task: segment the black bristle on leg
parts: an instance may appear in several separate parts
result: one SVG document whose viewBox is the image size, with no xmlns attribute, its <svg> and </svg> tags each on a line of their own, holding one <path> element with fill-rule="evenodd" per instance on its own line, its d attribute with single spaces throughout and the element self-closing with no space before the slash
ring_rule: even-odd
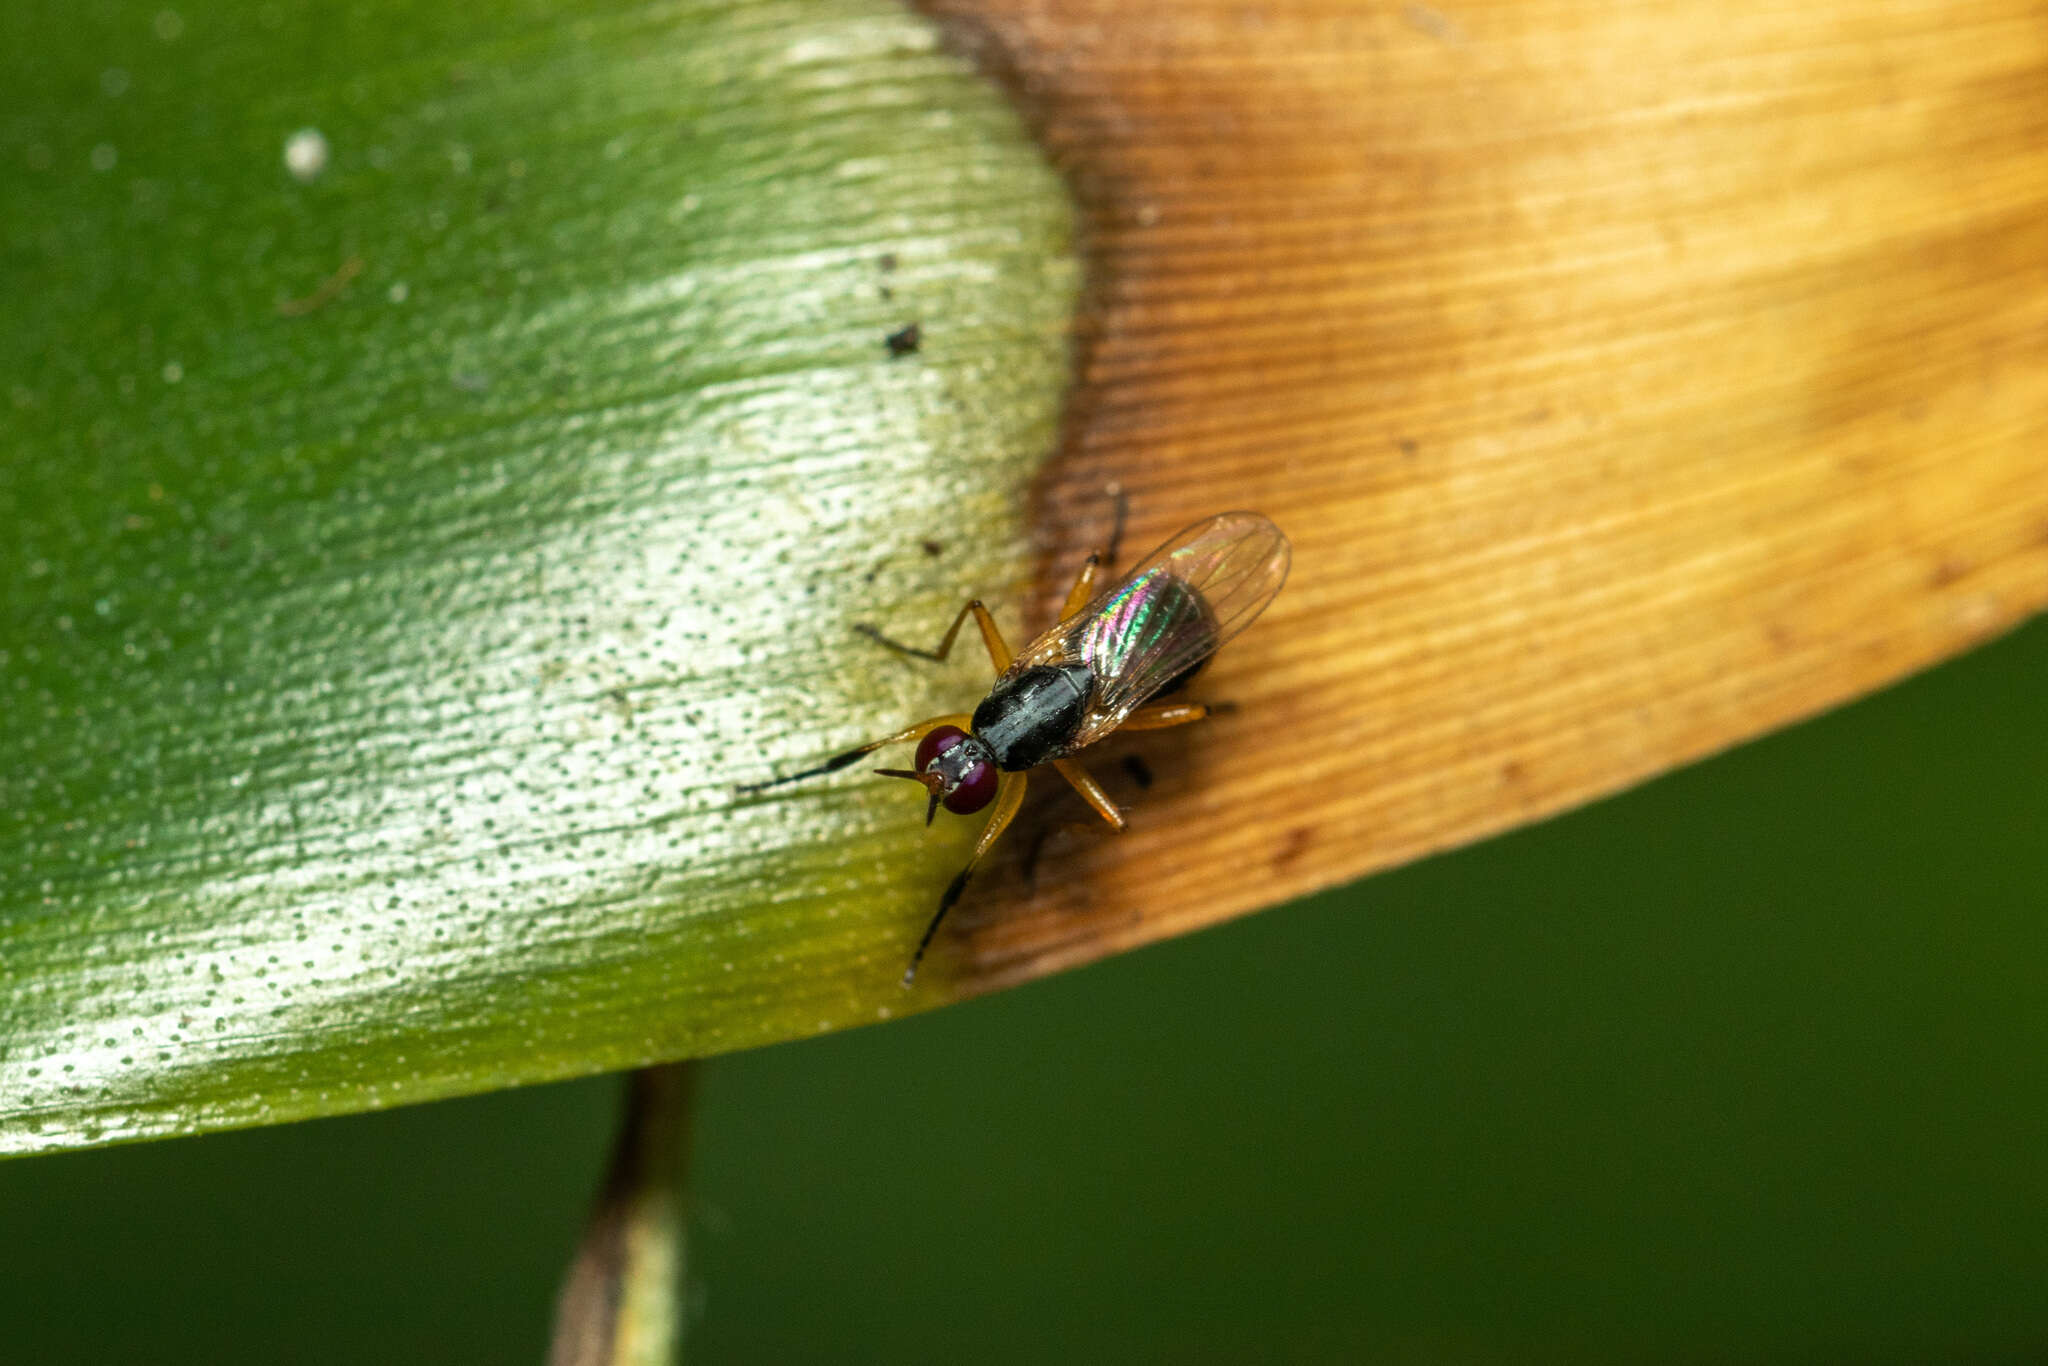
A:
<svg viewBox="0 0 2048 1366">
<path fill-rule="evenodd" d="M 936 912 L 926 928 L 902 979 L 902 985 L 906 988 L 911 986 L 921 962 L 941 923 L 963 893 L 973 870 L 971 865 L 962 870 L 953 880 L 942 896 Z"/>
<path fill-rule="evenodd" d="M 849 766 L 874 750 L 875 746 L 864 746 L 838 755 L 815 767 L 757 784 L 739 785 L 738 791 L 744 794 L 757 792 L 781 785 L 831 773 Z"/>
<path fill-rule="evenodd" d="M 1129 508 L 1129 497 L 1120 482 L 1111 481 L 1104 490 L 1114 501 L 1114 515 L 1112 528 L 1107 547 L 1102 556 L 1102 563 L 1105 569 L 1113 567 L 1117 561 L 1125 531 Z"/>
</svg>

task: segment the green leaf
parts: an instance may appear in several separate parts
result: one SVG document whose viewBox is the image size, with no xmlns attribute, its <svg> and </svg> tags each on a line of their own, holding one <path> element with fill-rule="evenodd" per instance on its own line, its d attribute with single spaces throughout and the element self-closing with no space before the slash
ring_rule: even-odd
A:
<svg viewBox="0 0 2048 1366">
<path fill-rule="evenodd" d="M 896 986 L 907 950 L 971 830 L 914 839 L 894 785 L 848 782 L 737 799 L 734 785 L 975 697 L 975 669 L 917 670 L 853 635 L 858 621 L 928 631 L 969 591 L 1009 601 L 1026 576 L 1019 493 L 1053 436 L 1077 277 L 1063 192 L 1006 106 L 918 20 L 882 2 L 408 5 L 392 0 L 229 15 L 126 0 L 95 7 L 17 6 L 0 15 L 0 298 L 0 526 L 0 698 L 0 1151 L 37 1151 L 341 1112 L 696 1055 L 870 1021 L 942 999 Z M 914 321 L 922 349 L 896 357 L 883 339 Z"/>
</svg>

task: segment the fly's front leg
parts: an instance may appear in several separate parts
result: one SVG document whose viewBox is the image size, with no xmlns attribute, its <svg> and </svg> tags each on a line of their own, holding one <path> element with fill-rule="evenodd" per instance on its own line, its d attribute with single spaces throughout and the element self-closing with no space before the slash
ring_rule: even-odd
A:
<svg viewBox="0 0 2048 1366">
<path fill-rule="evenodd" d="M 875 740 L 835 756 L 815 767 L 758 784 L 741 785 L 738 791 L 749 794 L 784 784 L 837 771 L 850 765 L 873 751 L 897 743 L 921 741 L 927 734 L 941 726 L 953 726 L 966 731 L 971 727 L 971 717 L 966 714 L 948 714 L 931 718 L 898 732 Z"/>
<path fill-rule="evenodd" d="M 963 893 L 976 865 L 1014 819 L 1024 797 L 1026 786 L 1025 776 L 1022 772 L 1003 775 L 992 813 L 966 864 L 947 887 L 935 913 L 925 930 L 902 979 L 902 985 L 906 988 L 912 985 L 919 966 L 941 923 Z"/>
<path fill-rule="evenodd" d="M 1126 828 L 1126 821 L 1121 811 L 1079 762 L 1069 759 L 1058 759 L 1053 761 L 1054 768 L 1113 829 L 1120 833 Z"/>
<path fill-rule="evenodd" d="M 992 615 L 978 598 L 965 603 L 934 650 L 925 650 L 896 641 L 884 635 L 872 625 L 860 624 L 853 629 L 893 651 L 941 663 L 946 659 L 963 624 L 971 613 L 975 618 L 989 656 L 998 674 L 1010 668 L 1012 655 Z"/>
<path fill-rule="evenodd" d="M 1218 709 L 1208 704 L 1192 703 L 1164 703 L 1138 708 L 1118 727 L 1118 731 L 1141 731 L 1169 728 L 1205 719 Z"/>
</svg>

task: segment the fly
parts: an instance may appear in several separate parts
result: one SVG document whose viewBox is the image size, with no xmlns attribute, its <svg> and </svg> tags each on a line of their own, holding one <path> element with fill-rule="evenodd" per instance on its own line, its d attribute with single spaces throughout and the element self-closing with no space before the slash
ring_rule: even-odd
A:
<svg viewBox="0 0 2048 1366">
<path fill-rule="evenodd" d="M 880 775 L 918 782 L 928 792 L 927 825 L 940 807 L 964 816 L 994 806 L 966 864 L 946 888 L 902 979 L 908 987 L 945 916 L 961 897 L 977 864 L 1012 821 L 1024 798 L 1027 771 L 1049 763 L 1114 830 L 1124 830 L 1125 816 L 1073 755 L 1115 732 L 1161 729 L 1202 720 L 1212 711 L 1205 703 L 1152 701 L 1182 685 L 1227 641 L 1250 624 L 1278 593 L 1290 568 L 1290 543 L 1270 520 L 1254 512 L 1229 512 L 1198 522 L 1171 538 L 1118 581 L 1097 591 L 1103 555 L 1089 555 L 1067 596 L 1058 622 L 1013 656 L 989 611 L 979 599 L 964 604 L 934 650 L 923 650 L 890 640 L 868 626 L 861 631 L 898 652 L 934 660 L 946 659 L 967 618 L 973 616 L 998 678 L 973 713 L 936 716 L 833 757 L 815 767 L 742 790 L 752 791 L 834 772 L 887 745 L 916 743 L 911 769 L 876 769 Z"/>
</svg>

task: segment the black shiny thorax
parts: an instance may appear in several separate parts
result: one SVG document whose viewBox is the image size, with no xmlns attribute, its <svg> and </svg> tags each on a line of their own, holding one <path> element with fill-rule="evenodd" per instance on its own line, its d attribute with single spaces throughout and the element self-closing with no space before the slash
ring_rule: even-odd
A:
<svg viewBox="0 0 2048 1366">
<path fill-rule="evenodd" d="M 1000 680 L 972 715 L 973 734 L 987 743 L 1001 769 L 1015 773 L 1067 755 L 1085 719 L 1095 684 L 1094 672 L 1084 663 L 1032 666 Z"/>
</svg>

